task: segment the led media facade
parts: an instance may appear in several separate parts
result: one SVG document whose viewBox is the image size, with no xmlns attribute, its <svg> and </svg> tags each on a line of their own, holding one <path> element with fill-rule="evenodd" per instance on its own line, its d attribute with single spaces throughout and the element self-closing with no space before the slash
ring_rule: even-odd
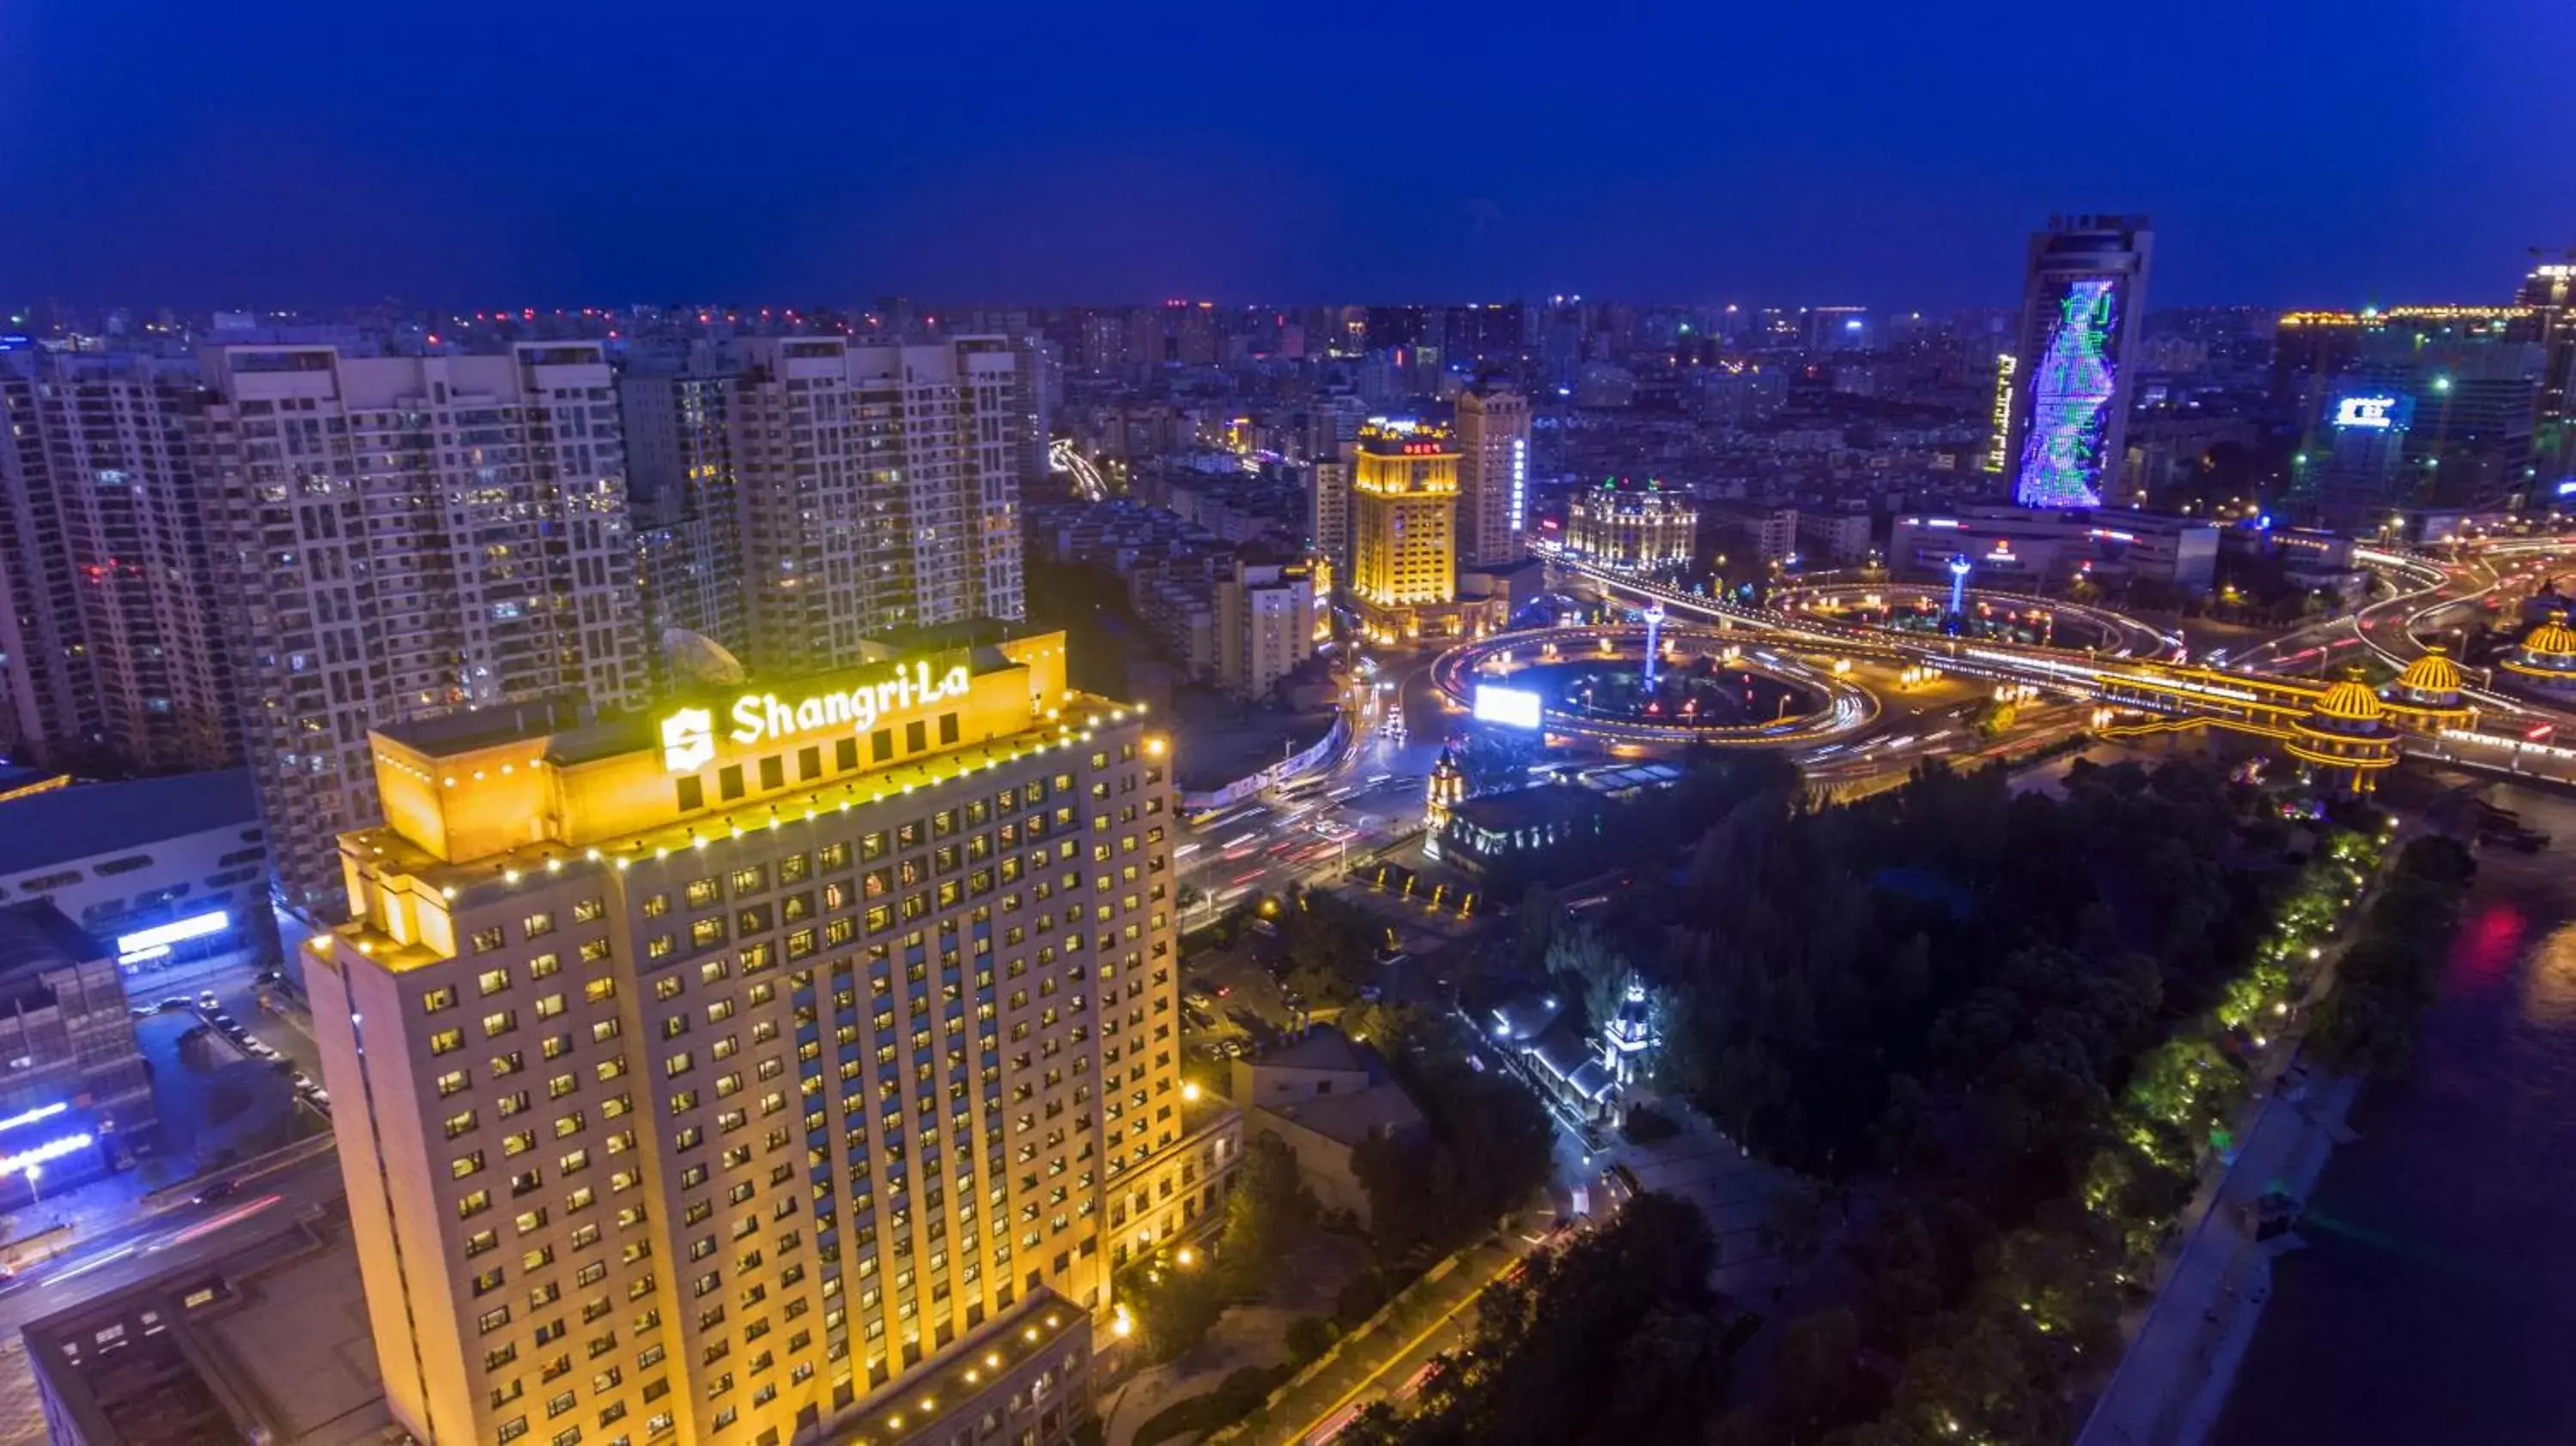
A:
<svg viewBox="0 0 2576 1446">
<path fill-rule="evenodd" d="M 2056 510 L 2096 508 L 2116 489 L 2122 468 L 2132 380 L 2129 373 L 2150 277 L 2153 235 L 2143 215 L 2058 215 L 2029 241 L 2020 326 L 2012 354 L 2009 403 L 1999 395 L 1995 421 L 2010 437 L 2002 453 L 2011 478 L 2010 500 L 2019 507 Z"/>
<path fill-rule="evenodd" d="M 2101 504 L 2103 471 L 2117 460 L 2107 456 L 2119 394 L 2116 345 L 2126 301 L 2117 277 L 2095 276 L 2070 280 L 2056 299 L 2056 317 L 2047 330 L 2045 348 L 2030 372 L 2025 403 L 2029 419 L 2021 450 L 2015 484 L 2015 502 L 2026 507 L 2091 508 Z"/>
</svg>

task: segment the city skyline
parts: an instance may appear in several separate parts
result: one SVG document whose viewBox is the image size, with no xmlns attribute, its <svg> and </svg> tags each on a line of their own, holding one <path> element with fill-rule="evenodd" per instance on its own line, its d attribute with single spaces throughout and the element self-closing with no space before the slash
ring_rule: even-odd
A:
<svg viewBox="0 0 2576 1446">
<path fill-rule="evenodd" d="M 2535 248 L 2576 233 L 2576 182 L 2535 163 L 2549 130 L 2544 67 L 2576 22 L 2542 10 L 2473 31 L 2421 8 L 2299 5 L 2228 19 L 2224 52 L 2189 6 L 2129 18 L 2022 6 L 1983 25 L 1890 7 L 1849 24 L 1787 15 L 1669 15 L 1619 25 L 1511 6 L 1460 28 L 1402 15 L 1286 31 L 1268 18 L 1182 12 L 1112 27 L 1039 13 L 997 16 L 977 43 L 979 84 L 945 63 L 875 64 L 868 106 L 850 106 L 832 77 L 859 58 L 951 55 L 958 37 L 934 17 L 747 16 L 711 58 L 682 28 L 573 9 L 514 19 L 510 40 L 445 57 L 438 103 L 381 83 L 381 58 L 414 45 L 393 17 L 339 17 L 329 27 L 147 3 L 0 19 L 0 179 L 34 219 L 0 240 L 0 270 L 32 293 L 88 302 L 143 295 L 185 306 L 356 302 L 393 293 L 445 305 L 690 296 L 932 296 L 965 300 L 1193 296 L 1494 298 L 1568 292 L 1747 299 L 1786 296 L 1932 309 L 2011 300 L 2013 241 L 2037 215 L 2088 210 L 2151 212 L 2168 240 L 2159 291 L 2166 303 L 2349 304 L 2500 292 Z M 1329 59 L 1344 43 L 1433 54 L 1418 131 L 1372 121 L 1370 70 Z M 771 142 L 745 148 L 723 97 L 759 93 Z M 1670 77 L 1624 65 L 1546 65 L 1591 52 L 1682 57 Z M 2028 83 L 2081 55 L 2085 73 L 2064 95 Z M 1495 91 L 1443 89 L 1467 75 L 1495 76 Z"/>
</svg>

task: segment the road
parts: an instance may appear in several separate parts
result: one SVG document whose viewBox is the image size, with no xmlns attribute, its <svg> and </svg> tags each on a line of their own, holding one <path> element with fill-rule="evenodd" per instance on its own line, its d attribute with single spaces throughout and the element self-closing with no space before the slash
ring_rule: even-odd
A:
<svg viewBox="0 0 2576 1446">
<path fill-rule="evenodd" d="M 1366 664 L 1346 687 L 1343 702 L 1356 721 L 1341 757 L 1279 789 L 1220 811 L 1200 825 L 1184 824 L 1174 850 L 1180 883 L 1195 890 L 1195 903 L 1182 914 L 1185 928 L 1209 922 L 1249 896 L 1284 893 L 1290 885 L 1334 875 L 1348 858 L 1384 844 L 1421 824 L 1426 780 L 1444 740 L 1443 714 L 1428 685 L 1428 658 L 1410 656 L 1369 670 Z M 1400 732 L 1388 719 L 1402 718 Z"/>
</svg>

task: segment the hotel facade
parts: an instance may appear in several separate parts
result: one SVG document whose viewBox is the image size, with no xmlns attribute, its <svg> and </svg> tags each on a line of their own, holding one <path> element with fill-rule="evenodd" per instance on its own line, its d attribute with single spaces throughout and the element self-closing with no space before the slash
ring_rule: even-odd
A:
<svg viewBox="0 0 2576 1446">
<path fill-rule="evenodd" d="M 675 700 L 658 713 L 575 727 L 543 707 L 490 710 L 376 732 L 372 743 L 386 823 L 340 840 L 353 922 L 317 940 L 307 972 L 385 1385 L 398 1420 L 433 1442 L 726 1443 L 1062 1442 L 1088 1414 L 1093 1336 L 1122 1326 L 1111 1274 L 1121 1262 L 1216 1221 L 1240 1144 L 1240 1116 L 1181 1089 L 1168 745 L 1137 708 L 1068 692 L 1060 633 Z"/>
</svg>

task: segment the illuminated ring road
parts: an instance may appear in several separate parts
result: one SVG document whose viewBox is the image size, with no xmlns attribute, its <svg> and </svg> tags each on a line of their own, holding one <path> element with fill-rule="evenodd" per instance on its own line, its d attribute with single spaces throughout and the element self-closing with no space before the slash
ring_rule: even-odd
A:
<svg viewBox="0 0 2576 1446">
<path fill-rule="evenodd" d="M 1545 708 L 1544 732 L 1633 745 L 1676 746 L 1697 743 L 1733 747 L 1802 747 L 1860 731 L 1876 720 L 1879 702 L 1868 689 L 1785 655 L 1760 656 L 1744 639 L 1718 630 L 1667 625 L 1660 634 L 1680 655 L 1675 667 L 1698 655 L 1718 656 L 1731 647 L 1740 650 L 1727 669 L 1752 673 L 1825 700 L 1825 707 L 1767 724 L 1710 725 L 1651 723 Z M 1554 643 L 1560 650 L 1559 662 L 1579 662 L 1596 657 L 1640 658 L 1646 633 L 1640 625 L 1551 627 L 1495 635 L 1445 651 L 1433 664 L 1433 682 L 1453 705 L 1471 710 L 1477 681 L 1502 676 L 1485 670 L 1488 663 L 1511 664 L 1505 655 L 1519 653 L 1523 663 L 1537 662 L 1541 647 Z M 1614 650 L 1606 656 L 1596 651 L 1605 638 Z"/>
<path fill-rule="evenodd" d="M 1054 472 L 1070 474 L 1077 494 L 1084 502 L 1100 502 L 1109 494 L 1105 480 L 1095 464 L 1078 452 L 1070 438 L 1056 438 L 1050 444 L 1048 455 L 1049 469 Z"/>
<path fill-rule="evenodd" d="M 1965 595 L 1969 601 L 1989 603 L 2007 612 L 2038 608 L 2087 627 L 2108 642 L 2103 655 L 2152 661 L 2179 657 L 2183 650 L 2182 639 L 2115 611 L 2060 599 L 2004 591 L 1970 588 Z M 1870 596 L 1909 602 L 1926 601 L 1946 606 L 1949 588 L 1940 584 L 1891 582 L 1879 584 L 1841 583 L 1792 587 L 1777 595 L 1780 609 L 1793 612 L 1817 601 L 1844 607 Z"/>
<path fill-rule="evenodd" d="M 2426 651 L 2415 633 L 2429 618 L 2458 606 L 2471 605 L 2494 590 L 2494 584 L 2460 596 L 2423 603 L 2424 598 L 2443 589 L 2451 580 L 2449 570 L 2439 561 L 2418 553 L 2355 549 L 2353 556 L 2396 591 L 2392 597 L 2365 605 L 2352 614 L 2355 634 L 2391 668 L 2400 670 Z M 2485 688 L 2465 686 L 2461 692 L 2486 710 L 2510 716 L 2538 717 L 2553 710 Z M 2570 545 L 2568 539 L 2548 538 L 2489 542 L 2481 550 L 2492 556 L 2558 551 Z M 2376 620 L 2394 616 L 2397 626 L 2381 629 Z"/>
</svg>

